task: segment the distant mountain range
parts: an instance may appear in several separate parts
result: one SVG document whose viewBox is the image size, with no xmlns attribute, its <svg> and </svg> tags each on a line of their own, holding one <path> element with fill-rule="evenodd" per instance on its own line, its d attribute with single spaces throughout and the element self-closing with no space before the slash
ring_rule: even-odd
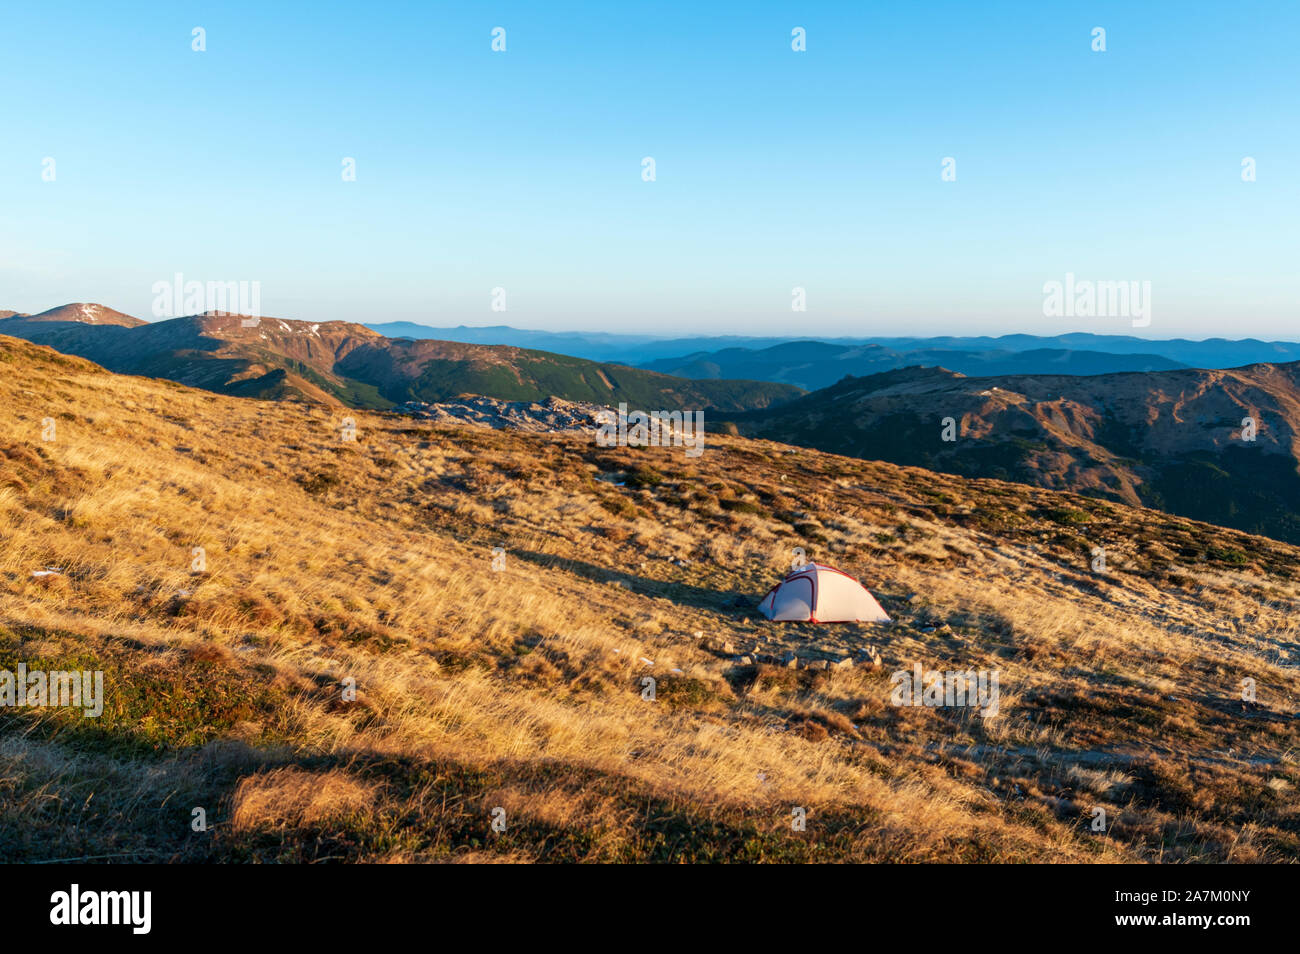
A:
<svg viewBox="0 0 1300 954">
<path fill-rule="evenodd" d="M 164 378 L 226 394 L 269 399 L 302 399 L 356 407 L 385 408 L 407 400 L 440 401 L 468 393 L 515 401 L 541 401 L 553 396 L 575 401 L 669 409 L 716 408 L 726 410 L 761 408 L 797 397 L 802 391 L 788 384 L 721 380 L 695 381 L 630 367 L 511 347 L 389 338 L 362 325 L 345 322 L 312 323 L 278 318 L 245 319 L 231 315 L 198 315 L 148 323 L 98 304 L 70 304 L 35 315 L 12 314 L 0 320 L 0 332 L 84 357 L 117 372 Z"/>
<path fill-rule="evenodd" d="M 366 323 L 369 328 L 388 336 L 531 348 L 596 360 L 635 365 L 651 360 L 683 355 L 690 352 L 736 347 L 765 347 L 797 339 L 785 337 L 755 338 L 740 336 L 716 336 L 683 338 L 603 332 L 550 332 L 519 329 L 508 326 L 473 326 L 435 327 L 409 322 Z"/>
<path fill-rule="evenodd" d="M 733 348 L 647 362 L 642 367 L 683 377 L 699 379 L 740 377 L 793 384 L 809 391 L 827 387 L 849 375 L 862 376 L 904 367 L 941 367 L 971 375 L 1024 374 L 1057 374 L 1088 375 L 1130 371 L 1172 370 L 1186 365 L 1156 354 L 1114 354 L 1096 351 L 1041 348 L 1022 351 L 925 348 L 898 350 L 878 344 L 848 345 L 814 341 L 799 341 L 775 345 L 761 350 Z"/>
<path fill-rule="evenodd" d="M 387 336 L 533 348 L 597 360 L 624 363 L 660 370 L 698 365 L 694 374 L 683 371 L 684 376 L 704 378 L 715 376 L 708 364 L 715 353 L 726 352 L 719 365 L 747 360 L 741 352 L 762 352 L 782 346 L 818 343 L 834 345 L 849 351 L 873 344 L 887 350 L 886 354 L 903 354 L 902 366 L 934 364 L 965 372 L 962 361 L 975 361 L 969 373 L 1108 373 L 1131 370 L 1189 367 L 1217 369 L 1265 362 L 1276 363 L 1300 360 L 1300 342 L 1263 341 L 1258 339 L 1154 340 L 1129 336 L 1074 333 L 1051 336 L 1016 334 L 993 337 L 922 337 L 870 336 L 809 339 L 807 335 L 776 337 L 715 336 L 687 338 L 595 332 L 548 332 L 519 329 L 508 326 L 438 328 L 407 322 L 368 324 Z M 778 353 L 753 358 L 755 365 L 786 366 L 794 360 Z M 1130 356 L 1128 361 L 1108 364 L 1096 355 Z M 1010 355 L 1030 353 L 1013 366 Z M 876 366 L 864 373 L 875 373 L 889 368 Z M 1080 357 L 1061 358 L 1061 352 L 1069 352 Z M 821 373 L 808 381 L 825 381 Z M 845 366 L 844 373 L 856 373 Z"/>
<path fill-rule="evenodd" d="M 970 378 L 944 369 L 906 368 L 860 378 L 851 377 L 779 407 L 726 416 L 741 434 L 867 459 L 881 460 L 970 477 L 994 477 L 1142 505 L 1300 543 L 1300 362 L 1277 365 L 1262 364 L 1229 370 L 1179 370 L 1085 376 L 1021 375 Z"/>
</svg>

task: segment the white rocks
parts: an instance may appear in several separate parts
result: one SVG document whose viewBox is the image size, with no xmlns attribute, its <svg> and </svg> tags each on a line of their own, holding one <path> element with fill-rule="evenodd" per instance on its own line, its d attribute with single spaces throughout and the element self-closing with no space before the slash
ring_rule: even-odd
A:
<svg viewBox="0 0 1300 954">
<path fill-rule="evenodd" d="M 542 403 L 523 401 L 507 401 L 481 396 L 471 396 L 458 401 L 431 403 L 419 401 L 406 402 L 393 407 L 391 412 L 445 425 L 473 425 L 492 428 L 545 432 L 576 430 L 593 430 L 600 425 L 596 415 L 609 409 L 599 405 L 569 401 L 552 396 Z"/>
</svg>

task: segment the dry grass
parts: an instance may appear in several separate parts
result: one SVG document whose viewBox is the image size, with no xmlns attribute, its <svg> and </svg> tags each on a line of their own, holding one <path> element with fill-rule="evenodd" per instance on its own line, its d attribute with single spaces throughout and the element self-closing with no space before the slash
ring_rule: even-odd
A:
<svg viewBox="0 0 1300 954">
<path fill-rule="evenodd" d="M 318 773 L 307 772 L 292 765 L 242 778 L 234 793 L 230 824 L 233 831 L 242 833 L 272 829 L 283 829 L 344 824 L 352 817 L 373 812 L 376 804 L 376 785 L 363 783 L 341 768 Z"/>
<path fill-rule="evenodd" d="M 356 412 L 358 442 L 343 442 L 336 408 L 233 400 L 153 380 L 120 377 L 8 338 L 0 341 L 0 667 L 102 668 L 109 698 L 99 720 L 54 709 L 0 711 L 0 854 L 15 859 L 110 856 L 124 860 L 658 860 L 1283 861 L 1297 857 L 1297 577 L 1300 549 L 1159 514 L 993 481 L 969 481 L 740 439 L 713 437 L 703 458 L 687 460 L 680 449 L 600 449 L 579 436 L 426 429 L 402 418 Z M 863 578 L 897 621 L 890 627 L 771 625 L 752 610 L 798 546 Z M 891 706 L 889 674 L 918 662 L 932 669 L 998 669 L 1002 712 L 988 721 L 963 710 Z M 821 670 L 733 662 L 739 653 L 835 660 L 875 644 L 884 666 Z M 1108 574 L 1089 570 L 1091 547 L 1107 547 Z M 1106 835 L 1089 830 L 1096 806 L 1113 820 Z M 1257 703 L 1241 702 L 1240 681 L 1255 679 Z M 193 808 L 205 808 L 211 829 L 192 831 Z M 506 547 L 506 570 L 492 573 L 492 547 Z M 791 830 L 793 808 L 807 810 L 808 831 Z M 656 677 L 656 701 L 642 699 L 643 676 Z M 56 440 L 41 441 L 44 418 L 55 420 Z"/>
</svg>

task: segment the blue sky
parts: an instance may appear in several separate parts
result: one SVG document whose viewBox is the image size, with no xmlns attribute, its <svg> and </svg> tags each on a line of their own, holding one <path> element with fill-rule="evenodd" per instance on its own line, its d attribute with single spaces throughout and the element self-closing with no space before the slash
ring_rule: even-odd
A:
<svg viewBox="0 0 1300 954">
<path fill-rule="evenodd" d="M 847 335 L 1093 331 L 1150 336 L 1300 338 L 1300 85 L 1294 64 L 1300 5 L 1275 3 L 900 2 L 866 4 L 690 3 L 274 4 L 7 4 L 0 48 L 5 68 L 0 159 L 0 307 L 29 311 L 87 299 L 150 318 L 153 284 L 181 272 L 189 281 L 260 281 L 262 312 L 285 317 L 647 332 Z M 1136 332 L 1126 318 L 1045 318 L 1042 285 L 1070 273 L 1087 280 L 1151 281 L 1151 325 Z M 806 288 L 807 313 L 791 312 L 793 287 Z M 356 158 L 357 182 L 342 182 L 342 158 Z M 791 51 L 793 27 L 807 30 L 807 52 Z M 1257 182 L 1240 180 L 1245 156 L 1257 160 Z M 506 313 L 490 310 L 494 287 L 506 288 Z M 506 52 L 491 51 L 491 30 L 506 28 Z M 956 182 L 941 181 L 942 158 L 956 159 Z M 191 50 L 192 27 L 206 30 L 206 52 Z M 644 156 L 655 157 L 657 181 L 641 180 Z M 1091 50 L 1095 26 L 1106 28 L 1106 53 Z M 41 180 L 44 158 L 55 159 L 55 181 Z"/>
</svg>

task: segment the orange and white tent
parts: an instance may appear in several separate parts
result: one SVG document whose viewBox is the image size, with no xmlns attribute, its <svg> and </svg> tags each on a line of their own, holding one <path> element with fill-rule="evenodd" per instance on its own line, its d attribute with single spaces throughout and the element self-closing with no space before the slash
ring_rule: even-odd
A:
<svg viewBox="0 0 1300 954">
<path fill-rule="evenodd" d="M 790 571 L 784 579 L 770 590 L 759 606 L 759 610 L 769 619 L 776 621 L 807 621 L 815 623 L 848 622 L 889 622 L 890 618 L 872 595 L 854 578 L 828 565 L 808 563 Z"/>
</svg>

